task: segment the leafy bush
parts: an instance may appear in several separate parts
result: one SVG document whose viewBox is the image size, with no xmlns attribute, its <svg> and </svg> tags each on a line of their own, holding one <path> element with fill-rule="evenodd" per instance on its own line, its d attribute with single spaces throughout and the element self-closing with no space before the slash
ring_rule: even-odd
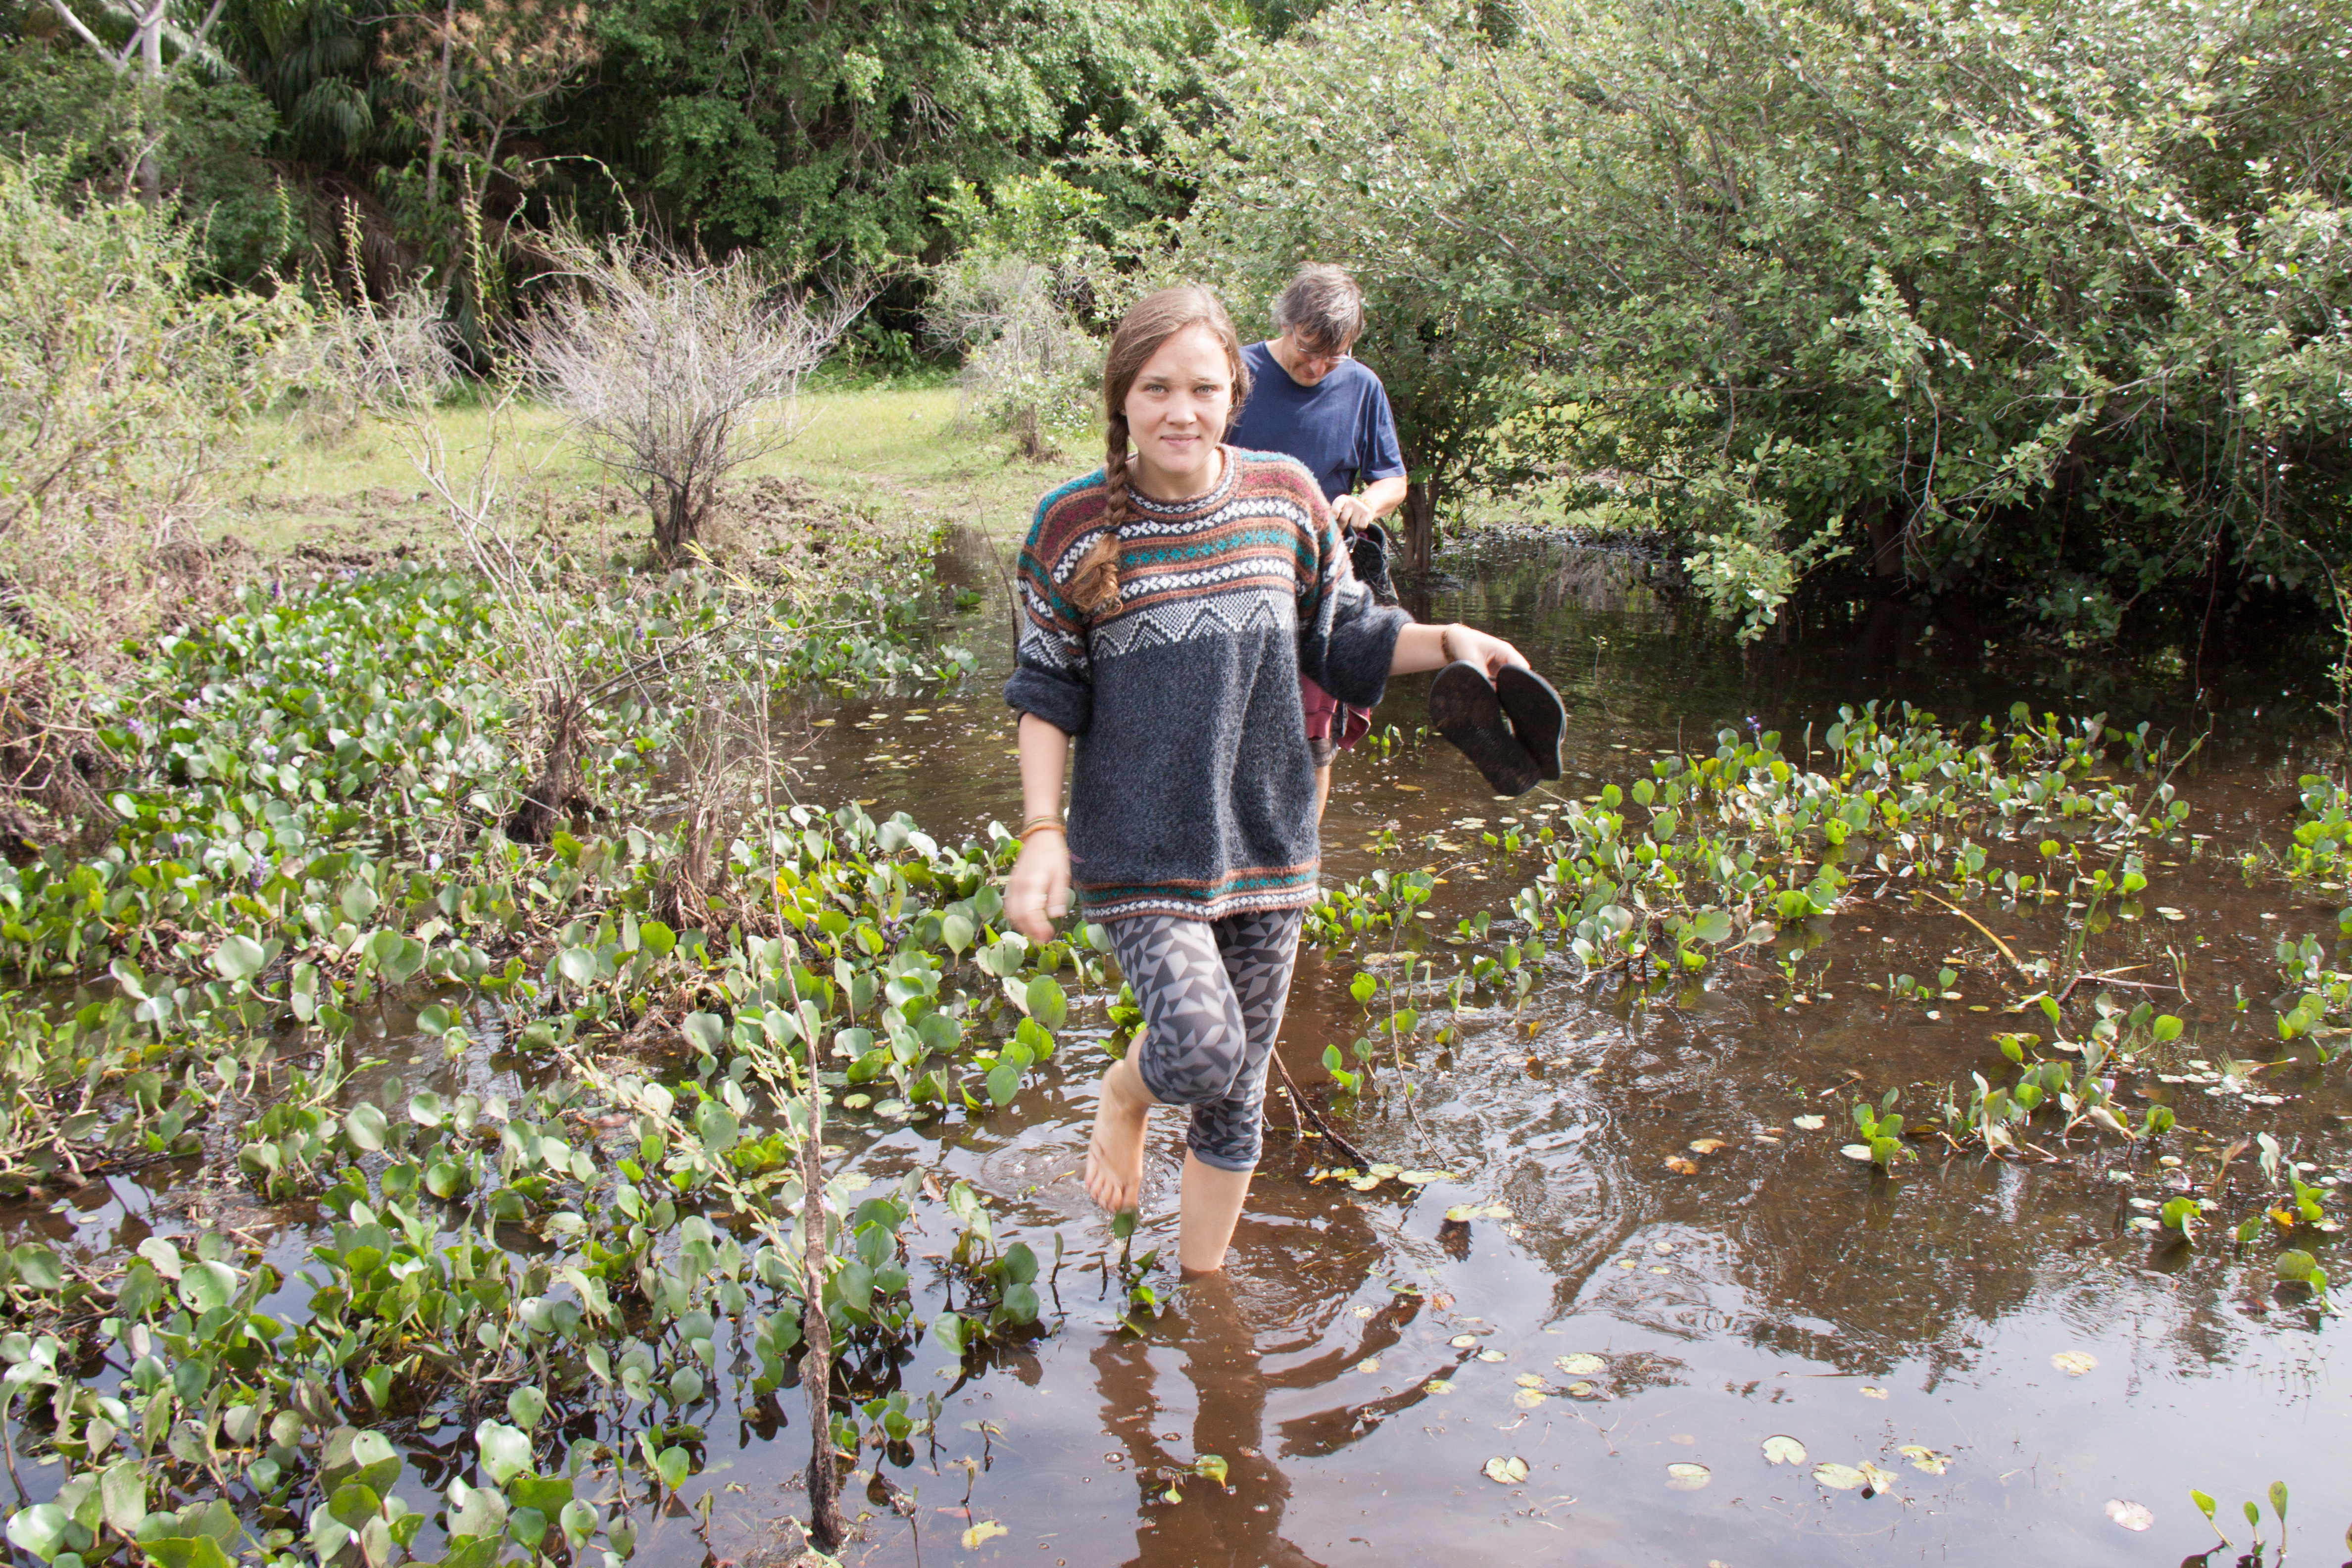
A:
<svg viewBox="0 0 2352 1568">
<path fill-rule="evenodd" d="M 2347 238 L 2347 121 L 2318 110 L 2352 92 L 2338 17 L 2325 5 L 2094 0 L 2067 7 L 1884 0 L 1850 4 L 1537 0 L 1509 29 L 1380 4 L 1327 11 L 1288 41 L 1245 48 L 1228 89 L 1235 122 L 1196 163 L 1202 184 L 1189 249 L 1223 259 L 1237 293 L 1262 292 L 1307 254 L 1349 265 L 1366 283 L 1374 332 L 1362 352 L 1391 382 L 1415 478 L 1441 489 L 1539 470 L 1620 476 L 1688 542 L 1702 592 L 1759 632 L 1796 575 L 1845 554 L 1883 579 L 1989 588 L 2085 639 L 2106 634 L 2143 598 L 2204 604 L 2206 577 L 2309 592 L 2349 559 L 2352 252 Z"/>
<path fill-rule="evenodd" d="M 60 36 L 47 43 L 26 37 L 0 51 L 0 144 L 17 155 L 49 160 L 67 184 L 100 194 L 131 189 L 142 157 L 152 156 L 161 192 L 177 215 L 197 230 L 200 271 L 217 282 L 251 284 L 288 258 L 305 239 L 299 205 L 260 156 L 278 129 L 278 117 L 266 99 L 241 79 L 215 80 L 193 71 L 175 71 L 158 92 L 115 72 L 78 41 Z M 26 16 L 47 16 L 46 5 Z"/>
<path fill-rule="evenodd" d="M 152 611 L 171 550 L 193 543 L 236 447 L 240 423 L 280 389 L 280 348 L 302 331 L 308 310 L 294 292 L 200 291 L 201 237 L 172 217 L 123 198 L 65 206 L 57 167 L 0 158 L 0 569 L 19 623 L 58 643 L 95 647 Z"/>
</svg>

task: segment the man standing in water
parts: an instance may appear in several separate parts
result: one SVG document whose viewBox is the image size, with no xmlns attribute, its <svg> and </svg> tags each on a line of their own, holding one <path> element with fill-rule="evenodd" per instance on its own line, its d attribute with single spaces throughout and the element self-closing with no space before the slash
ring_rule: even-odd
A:
<svg viewBox="0 0 2352 1568">
<path fill-rule="evenodd" d="M 1226 437 L 1231 447 L 1294 457 L 1310 471 L 1350 539 L 1401 506 L 1407 493 L 1407 475 L 1385 389 L 1377 375 L 1350 356 L 1364 324 L 1362 292 L 1347 272 L 1333 264 L 1307 264 L 1301 268 L 1271 305 L 1276 336 L 1244 350 L 1254 382 L 1251 395 Z M 1333 762 L 1339 750 L 1369 726 L 1369 713 L 1345 709 L 1310 679 L 1301 677 L 1301 693 L 1316 776 L 1316 813 L 1318 823 L 1328 800 Z M 1394 602 L 1384 577 L 1367 584 L 1385 602 Z M 1349 734 L 1350 718 L 1359 718 L 1361 726 Z"/>
</svg>

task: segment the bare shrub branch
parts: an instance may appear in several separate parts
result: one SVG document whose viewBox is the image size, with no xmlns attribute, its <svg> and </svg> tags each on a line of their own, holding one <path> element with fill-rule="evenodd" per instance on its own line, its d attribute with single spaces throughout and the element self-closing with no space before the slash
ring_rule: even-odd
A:
<svg viewBox="0 0 2352 1568">
<path fill-rule="evenodd" d="M 1094 419 L 1102 348 L 1075 321 L 1062 301 L 1053 268 L 1019 256 L 981 254 L 940 270 L 926 316 L 926 330 L 934 340 L 962 352 L 961 420 L 1010 431 L 1033 460 L 1052 455 L 1049 427 L 1079 428 Z"/>
<path fill-rule="evenodd" d="M 717 263 L 668 250 L 639 234 L 598 240 L 557 233 L 546 247 L 556 260 L 546 300 L 517 330 L 516 345 L 527 378 L 559 407 L 586 454 L 643 491 L 651 513 L 657 553 L 669 559 L 695 545 L 722 477 L 788 443 L 799 431 L 793 406 L 801 384 L 871 300 L 868 287 L 803 294 L 777 287 L 745 254 Z"/>
</svg>

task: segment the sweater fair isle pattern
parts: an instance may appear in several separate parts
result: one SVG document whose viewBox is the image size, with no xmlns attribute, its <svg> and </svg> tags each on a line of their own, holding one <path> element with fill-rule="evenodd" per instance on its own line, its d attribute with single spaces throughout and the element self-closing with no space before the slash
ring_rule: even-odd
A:
<svg viewBox="0 0 2352 1568">
<path fill-rule="evenodd" d="M 1304 731 L 1297 677 L 1304 672 L 1342 700 L 1369 708 L 1381 700 L 1404 612 L 1377 605 L 1359 581 L 1319 487 L 1295 459 L 1225 447 L 1223 477 L 1209 493 L 1181 501 L 1157 502 L 1129 489 L 1117 608 L 1088 617 L 1067 596 L 1082 559 L 1107 529 L 1104 474 L 1100 469 L 1045 496 L 1019 561 L 1020 637 L 1006 702 L 1062 730 L 1076 742 L 1067 828 L 1074 879 L 1087 917 L 1103 922 L 1149 914 L 1207 921 L 1248 911 L 1301 908 L 1314 900 L 1319 862 L 1312 763 Z"/>
</svg>

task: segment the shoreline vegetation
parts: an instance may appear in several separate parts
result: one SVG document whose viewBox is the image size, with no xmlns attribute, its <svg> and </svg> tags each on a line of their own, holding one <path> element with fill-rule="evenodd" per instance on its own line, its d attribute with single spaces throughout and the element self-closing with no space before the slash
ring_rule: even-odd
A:
<svg viewBox="0 0 2352 1568">
<path fill-rule="evenodd" d="M 797 526 L 816 519 L 911 547 L 941 527 L 973 526 L 1016 550 L 1038 495 L 1056 480 L 1068 459 L 1042 465 L 1024 458 L 1012 438 L 976 428 L 961 409 L 961 393 L 942 376 L 891 381 L 842 377 L 811 386 L 800 395 L 794 441 L 739 471 L 721 491 L 719 554 L 744 549 L 755 560 L 789 543 Z M 203 535 L 207 544 L 235 539 L 265 559 L 308 552 L 333 561 L 392 554 L 462 555 L 462 542 L 388 431 L 364 419 L 324 439 L 295 410 L 260 421 L 250 438 L 249 458 Z M 623 490 L 565 437 L 557 410 L 525 403 L 514 409 L 518 440 L 531 455 L 513 498 L 516 513 L 601 563 L 646 555 L 642 500 Z M 487 416 L 461 402 L 437 411 L 455 458 L 463 460 L 479 449 Z"/>
</svg>

